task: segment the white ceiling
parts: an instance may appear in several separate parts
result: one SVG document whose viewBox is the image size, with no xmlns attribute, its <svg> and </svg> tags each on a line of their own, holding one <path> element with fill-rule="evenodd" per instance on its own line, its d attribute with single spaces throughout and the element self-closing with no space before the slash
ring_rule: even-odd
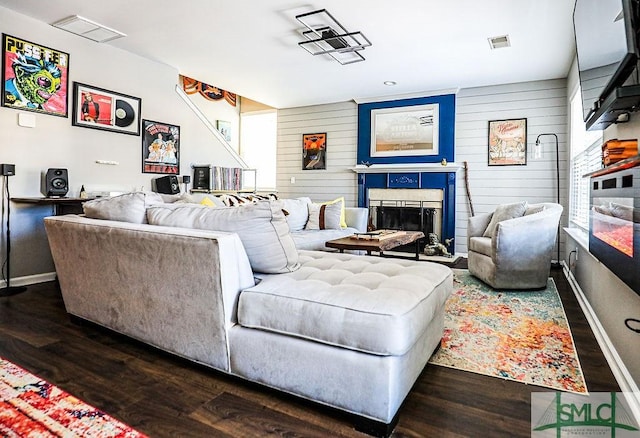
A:
<svg viewBox="0 0 640 438">
<path fill-rule="evenodd" d="M 316 3 L 304 3 L 287 0 L 108 0 L 0 0 L 0 5 L 49 24 L 72 15 L 79 15 L 125 33 L 128 37 L 105 43 L 174 66 L 180 73 L 278 108 L 282 108 L 350 100 L 359 100 L 470 87 L 566 77 L 575 51 L 572 22 L 573 0 L 326 0 Z M 327 55 L 312 56 L 296 44 L 304 39 L 299 33 L 302 26 L 295 18 L 296 14 L 326 8 L 349 32 L 361 31 L 373 44 L 362 52 L 367 61 L 342 66 Z M 487 38 L 509 34 L 511 48 L 491 50 Z M 397 81 L 397 86 L 389 87 L 382 83 L 388 80 Z"/>
</svg>

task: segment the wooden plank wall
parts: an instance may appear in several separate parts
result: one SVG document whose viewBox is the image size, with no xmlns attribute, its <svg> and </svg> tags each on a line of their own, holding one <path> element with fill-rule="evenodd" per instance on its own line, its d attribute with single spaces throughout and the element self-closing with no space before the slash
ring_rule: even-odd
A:
<svg viewBox="0 0 640 438">
<path fill-rule="evenodd" d="M 530 157 L 538 133 L 556 133 L 559 139 L 561 204 L 567 206 L 567 176 L 568 108 L 566 79 L 552 80 L 463 89 L 459 91 L 456 101 L 456 163 L 468 162 L 470 190 L 475 213 L 491 212 L 499 204 L 525 200 L 530 203 L 555 201 L 556 191 L 555 143 L 552 136 L 542 137 L 544 152 L 542 160 L 534 161 Z M 344 195 L 347 206 L 355 206 L 357 197 L 357 176 L 349 169 L 355 165 L 357 146 L 357 104 L 351 101 L 332 104 L 278 110 L 277 188 L 280 198 L 309 196 L 315 201 L 325 201 Z M 528 158 L 526 166 L 488 166 L 488 121 L 527 117 Z M 302 170 L 302 134 L 327 132 L 327 170 Z M 470 214 L 464 182 L 464 170 L 458 171 L 456 203 L 456 252 L 467 253 L 466 236 L 467 220 Z M 295 177 L 295 183 L 291 184 L 291 177 Z M 563 214 L 563 225 L 567 221 Z"/>
<path fill-rule="evenodd" d="M 556 133 L 559 141 L 560 173 L 560 190 L 561 204 L 565 206 L 562 222 L 566 225 L 568 150 L 568 108 L 566 79 L 551 80 L 465 89 L 459 91 L 456 101 L 456 162 L 461 164 L 467 160 L 469 171 L 469 186 L 475 214 L 493 211 L 497 205 L 525 200 L 530 203 L 545 202 L 556 202 L 556 166 L 555 141 L 553 136 L 541 137 L 544 152 L 541 160 L 532 160 L 533 148 L 538 135 L 544 133 Z M 523 166 L 488 166 L 488 121 L 526 117 L 527 121 L 527 164 Z M 457 180 L 456 225 L 456 252 L 467 252 L 466 237 L 467 219 L 471 215 L 464 183 L 464 170 L 460 170 Z"/>
<path fill-rule="evenodd" d="M 278 110 L 277 159 L 276 181 L 279 198 L 293 198 L 301 196 L 309 196 L 315 202 L 331 200 L 344 195 L 346 206 L 357 206 L 357 175 L 349 169 L 355 165 L 357 149 L 357 104 L 351 101 L 332 104 L 284 109 Z M 302 170 L 302 135 L 313 133 L 327 133 L 326 170 Z M 291 183 L 291 177 L 295 177 L 295 183 Z"/>
</svg>

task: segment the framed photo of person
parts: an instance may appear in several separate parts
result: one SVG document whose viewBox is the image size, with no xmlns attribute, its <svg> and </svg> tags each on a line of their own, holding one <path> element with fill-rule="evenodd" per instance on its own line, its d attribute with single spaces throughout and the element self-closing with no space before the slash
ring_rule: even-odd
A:
<svg viewBox="0 0 640 438">
<path fill-rule="evenodd" d="M 180 127 L 172 124 L 148 120 L 142 120 L 143 129 L 142 138 L 142 173 L 168 174 L 179 175 L 180 171 L 179 158 L 180 160 Z"/>
<path fill-rule="evenodd" d="M 141 98 L 139 98 L 81 83 L 74 81 L 73 96 L 72 125 L 88 128 L 104 130 L 133 135 L 140 135 Z"/>
</svg>

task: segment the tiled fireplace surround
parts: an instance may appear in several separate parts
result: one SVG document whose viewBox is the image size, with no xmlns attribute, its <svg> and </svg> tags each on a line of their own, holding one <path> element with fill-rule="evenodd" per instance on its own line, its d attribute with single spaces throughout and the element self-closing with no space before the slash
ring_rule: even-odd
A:
<svg viewBox="0 0 640 438">
<path fill-rule="evenodd" d="M 358 142 L 357 165 L 350 169 L 358 174 L 358 206 L 369 208 L 380 204 L 381 197 L 386 205 L 414 206 L 422 200 L 424 206 L 438 210 L 441 199 L 441 212 L 435 222 L 435 231 L 441 242 L 455 237 L 455 219 L 456 175 L 460 166 L 454 163 L 455 113 L 455 93 L 435 96 L 378 102 L 362 103 L 358 105 Z M 438 120 L 438 155 L 372 157 L 370 153 L 371 147 L 371 115 L 373 109 L 406 107 L 408 111 L 412 105 L 437 104 L 439 109 Z M 454 252 L 455 242 L 450 248 L 450 252 Z"/>
</svg>

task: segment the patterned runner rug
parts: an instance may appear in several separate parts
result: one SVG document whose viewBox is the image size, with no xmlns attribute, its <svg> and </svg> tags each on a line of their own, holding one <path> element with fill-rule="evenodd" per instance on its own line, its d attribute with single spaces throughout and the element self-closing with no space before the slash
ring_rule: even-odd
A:
<svg viewBox="0 0 640 438">
<path fill-rule="evenodd" d="M 440 350 L 428 361 L 434 364 L 568 392 L 587 393 L 586 385 L 565 313 L 553 279 L 549 278 L 546 290 L 526 292 L 495 291 L 471 275 L 468 271 L 454 269 L 454 291 L 446 303 L 445 331 Z"/>
<path fill-rule="evenodd" d="M 78 437 L 88 437 L 103 438 L 107 437 L 128 438 L 145 438 L 146 436 L 95 408 L 85 403 L 62 390 L 4 359 L 0 357 L 0 436 L 12 438 L 16 437 L 36 437 L 40 438 L 57 437 L 73 438 Z"/>
</svg>

